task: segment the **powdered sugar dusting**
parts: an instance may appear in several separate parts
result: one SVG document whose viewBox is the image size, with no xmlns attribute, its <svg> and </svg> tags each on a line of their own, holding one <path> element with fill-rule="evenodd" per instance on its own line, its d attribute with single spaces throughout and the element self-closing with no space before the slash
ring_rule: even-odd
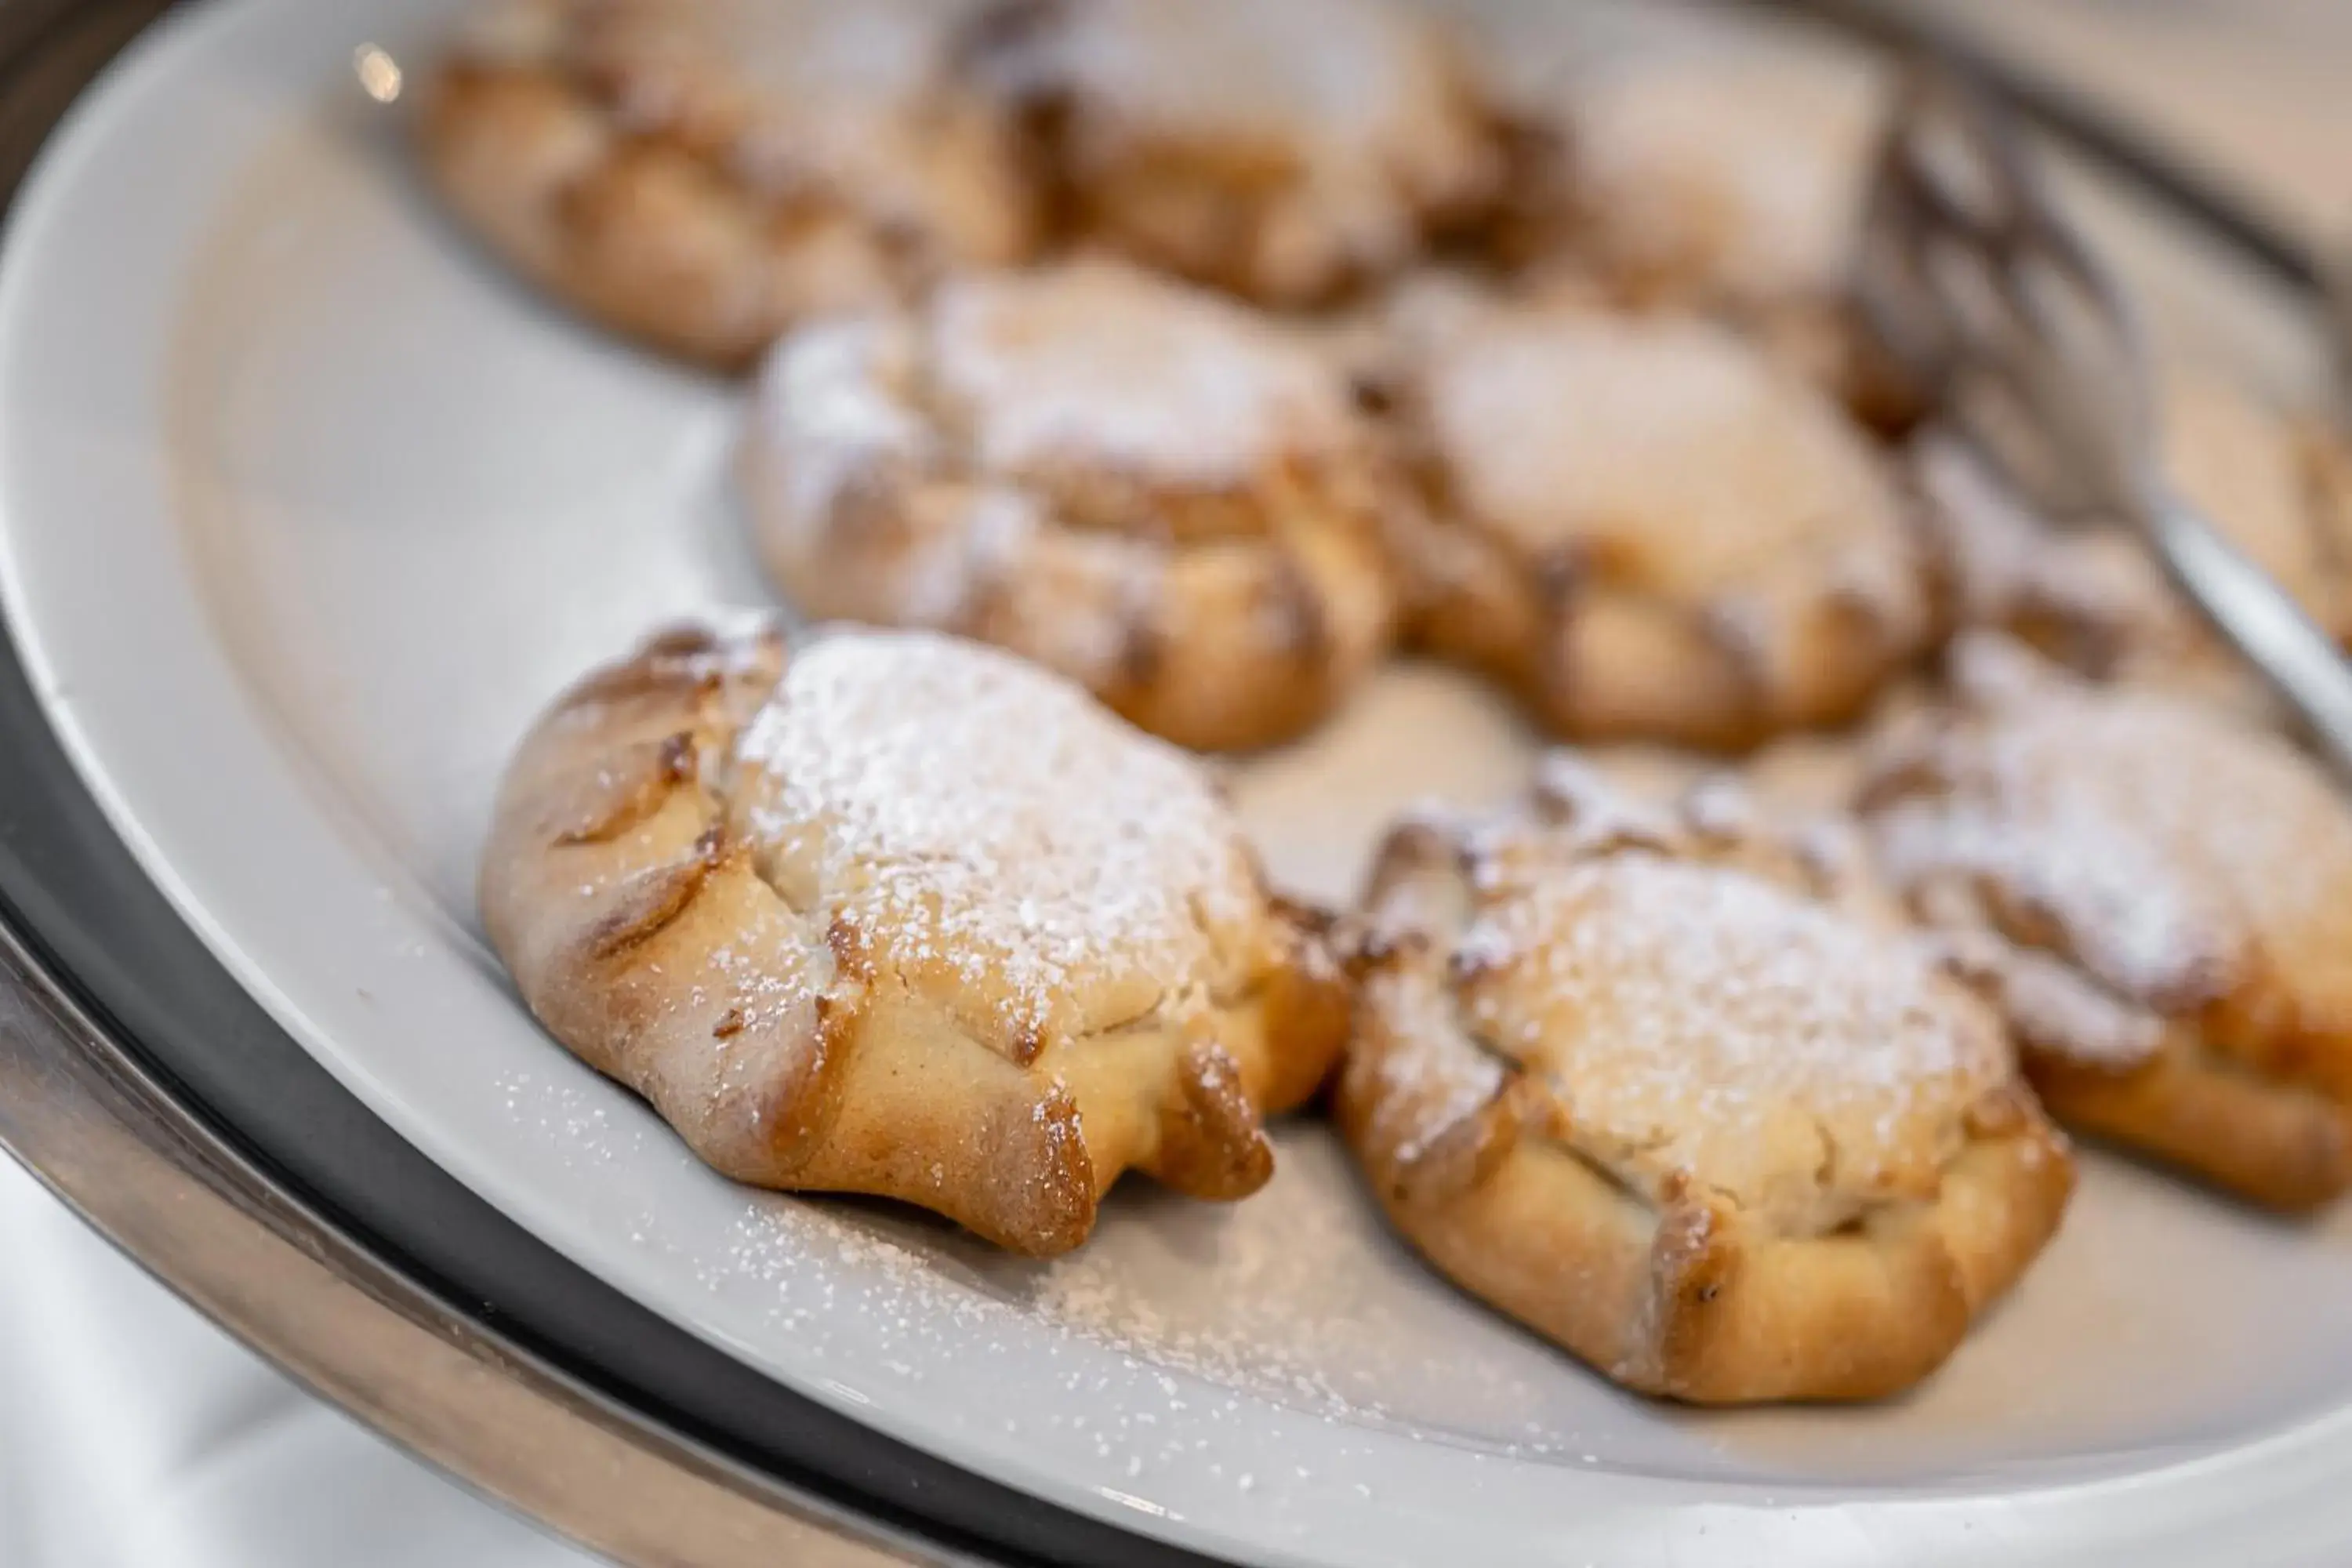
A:
<svg viewBox="0 0 2352 1568">
<path fill-rule="evenodd" d="M 1748 304 L 1830 291 L 1841 286 L 1853 253 L 1881 102 L 1880 79 L 1846 63 L 1796 52 L 1705 48 L 1643 50 L 1560 92 L 1571 108 L 1570 132 L 1590 202 L 1601 219 L 1601 245 L 1612 259 L 1646 280 Z"/>
<path fill-rule="evenodd" d="M 1412 1429 L 1382 1394 L 1422 1394 L 1438 1409 L 1465 1396 L 1486 1406 L 1538 1414 L 1551 1363 L 1542 1350 L 1463 1325 L 1450 1290 L 1410 1264 L 1359 1195 L 1345 1155 L 1322 1129 L 1296 1127 L 1284 1135 L 1276 1187 L 1241 1207 L 1204 1206 L 1122 1187 L 1107 1227 L 1083 1250 L 1045 1265 L 1018 1259 L 879 1210 L 849 1211 L 786 1197 L 750 1196 L 723 1248 L 697 1266 L 711 1292 L 756 1288 L 797 1336 L 824 1338 L 843 1318 L 881 1328 L 900 1351 L 908 1377 L 941 1345 L 986 1345 L 1044 1324 L 1055 1337 L 1044 1374 L 1076 1398 L 1006 1407 L 1006 1433 L 1032 1425 L 1082 1426 L 1100 1456 L 1148 1470 L 1186 1457 L 1223 1429 L 1247 1427 L 1269 1403 L 1359 1426 Z M 1521 1422 L 1512 1447 L 1546 1454 L 1567 1449 L 1574 1437 L 1537 1421 Z"/>
<path fill-rule="evenodd" d="M 873 317 L 848 317 L 810 323 L 783 340 L 768 363 L 752 414 L 756 437 L 745 447 L 765 519 L 789 531 L 801 549 L 820 533 L 849 494 L 891 465 L 919 465 L 934 454 L 937 440 L 896 389 L 914 373 L 912 335 L 901 324 Z"/>
<path fill-rule="evenodd" d="M 1387 0 L 1099 0 L 1069 8 L 1062 20 L 1006 68 L 1037 92 L 1077 105 L 1070 155 L 1081 177 L 1152 180 L 1151 156 L 1167 148 L 1215 163 L 1238 158 L 1258 177 L 1279 171 L 1288 200 L 1276 223 L 1288 253 L 1265 256 L 1269 268 L 1299 283 L 1312 279 L 1317 259 L 1334 252 L 1386 264 L 1405 255 L 1419 238 L 1419 201 L 1449 202 L 1483 188 L 1495 174 L 1492 150 L 1463 102 L 1449 58 L 1426 18 Z"/>
<path fill-rule="evenodd" d="M 1187 500 L 1233 501 L 1296 464 L 1355 468 L 1364 458 L 1364 434 L 1340 374 L 1305 338 L 1205 293 L 1101 259 L 1014 275 L 971 276 L 943 286 L 921 313 L 860 316 L 807 323 L 781 341 L 763 372 L 743 453 L 744 486 L 772 570 L 817 616 L 975 633 L 1005 643 L 1100 691 L 1129 674 L 1139 630 L 1164 619 L 1170 587 L 1179 549 L 1165 526 Z M 1242 502 L 1197 508 L 1208 533 L 1252 531 L 1265 510 Z M 1267 623 L 1240 628 L 1269 646 L 1288 647 L 1295 607 L 1265 594 Z"/>
<path fill-rule="evenodd" d="M 1241 137 L 1255 135 L 1356 139 L 1402 134 L 1409 127 L 1424 38 L 1415 25 L 1378 0 L 1297 0 L 1273 6 L 1252 0 L 1193 0 L 1176 5 L 1159 0 L 1100 0 L 1077 7 L 1053 41 L 1052 72 L 1152 128 Z"/>
<path fill-rule="evenodd" d="M 1341 380 L 1307 341 L 1207 294 L 1116 263 L 1094 259 L 1026 275 L 968 279 L 947 286 L 933 303 L 931 326 L 938 392 L 959 406 L 971 432 L 974 459 L 986 470 L 1018 473 L 1057 462 L 1097 466 L 1150 481 L 1218 489 L 1246 485 L 1286 451 L 1328 449 L 1349 440 L 1350 417 Z"/>
<path fill-rule="evenodd" d="M 971 996 L 988 997 L 1011 1042 L 1126 1021 L 1094 1015 L 1134 998 L 1134 1014 L 1194 1000 L 1222 939 L 1255 921 L 1258 896 L 1239 831 L 1191 758 L 1111 717 L 1074 685 L 1005 653 L 929 634 L 839 631 L 795 656 L 774 697 L 745 731 L 736 786 L 752 832 L 772 849 L 783 880 L 803 885 L 860 939 L 899 965 L 952 976 Z"/>
<path fill-rule="evenodd" d="M 985 142 L 961 164 L 943 155 L 956 130 L 940 108 L 948 97 L 950 48 L 963 6 L 942 0 L 862 0 L 851 5 L 823 0 L 601 0 L 592 3 L 568 5 L 571 62 L 591 81 L 610 86 L 620 123 L 637 132 L 686 129 L 691 137 L 723 134 L 729 163 L 738 175 L 782 196 L 814 192 L 856 199 L 866 210 L 924 226 L 950 219 L 974 192 L 992 197 Z"/>
<path fill-rule="evenodd" d="M 1880 929 L 1740 870 L 1631 852 L 1522 876 L 1487 896 L 1459 945 L 1456 966 L 1495 976 L 1466 994 L 1472 1026 L 1502 1050 L 1550 1075 L 1579 1146 L 1635 1180 L 1654 1183 L 1677 1171 L 1810 1230 L 1837 1224 L 1869 1193 L 1932 1184 L 1962 1108 L 2007 1075 L 2006 1041 L 1991 1015 L 1954 985 L 1906 932 Z"/>
<path fill-rule="evenodd" d="M 1826 592 L 1831 584 L 1899 625 L 1917 618 L 1919 585 L 1893 493 L 1865 440 L 1824 396 L 1785 374 L 1727 330 L 1695 318 L 1631 318 L 1559 309 L 1496 313 L 1434 357 L 1423 392 L 1432 432 L 1465 510 L 1538 553 L 1575 546 L 1654 592 L 1692 600 L 1738 593 L 1762 607 L 1759 593 L 1795 575 Z"/>
<path fill-rule="evenodd" d="M 2151 690 L 2095 689 L 2025 667 L 1998 644 L 1972 644 L 1960 669 L 1979 710 L 1926 742 L 1932 787 L 1903 794 L 1876 814 L 1875 833 L 1888 870 L 1906 884 L 1969 880 L 1995 889 L 2011 907 L 2054 925 L 2064 949 L 2103 984 L 2165 1013 L 2194 1009 L 2238 981 L 2257 949 L 2275 961 L 2344 923 L 2335 911 L 2352 898 L 2352 817 L 2323 773 L 2284 742 L 2191 701 Z"/>
<path fill-rule="evenodd" d="M 2126 1068 L 2149 1058 L 2162 1045 L 2164 1026 L 2160 1019 L 2142 1006 L 2105 989 L 2079 971 L 2050 954 L 2016 946 L 1982 929 L 1962 929 L 1949 932 L 1945 952 L 1953 967 L 1996 1000 L 2024 1048 L 2113 1068 Z"/>
</svg>

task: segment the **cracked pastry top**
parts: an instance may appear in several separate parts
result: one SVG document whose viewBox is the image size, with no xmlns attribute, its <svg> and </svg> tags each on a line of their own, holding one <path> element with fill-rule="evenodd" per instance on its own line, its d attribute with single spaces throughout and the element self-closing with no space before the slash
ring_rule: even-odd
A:
<svg viewBox="0 0 2352 1568">
<path fill-rule="evenodd" d="M 1265 303 L 1310 304 L 1412 260 L 1430 236 L 1488 204 L 1501 172 L 1497 142 L 1472 78 L 1439 25 L 1410 6 L 1374 0 L 1013 0 L 998 7 L 979 66 L 1028 125 L 1050 204 L 1075 236 Z"/>
<path fill-rule="evenodd" d="M 1971 961 L 2011 1013 L 2031 1077 L 2052 1112 L 2067 1124 L 2162 1157 L 2252 1199 L 2285 1209 L 2312 1207 L 2352 1185 L 2352 807 L 2320 765 L 2281 738 L 2212 706 L 2166 691 L 2085 686 L 2009 642 L 1977 637 L 1955 648 L 1952 704 L 1884 738 L 1860 795 L 1881 863 L 1923 919 L 1974 937 Z"/>
<path fill-rule="evenodd" d="M 1559 734 L 1581 740 L 1647 739 L 1714 749 L 1747 747 L 1782 731 L 1833 724 L 1855 713 L 1927 637 L 1924 561 L 1902 498 L 1869 440 L 1836 404 L 1717 323 L 1692 315 L 1615 315 L 1571 302 L 1457 308 L 1426 348 L 1400 350 L 1397 424 L 1427 502 L 1428 526 L 1402 530 L 1413 636 L 1435 652 L 1500 676 Z"/>
<path fill-rule="evenodd" d="M 1070 676 L 1140 727 L 1192 747 L 1226 749 L 1263 745 L 1297 734 L 1354 689 L 1388 646 L 1395 605 L 1382 521 L 1395 486 L 1339 369 L 1304 335 L 1203 291 L 1103 258 L 949 281 L 924 306 L 813 322 L 780 343 L 763 374 L 743 452 L 742 474 L 759 547 L 779 588 L 811 616 L 941 628 L 1012 648 Z"/>
<path fill-rule="evenodd" d="M 730 1177 L 765 1187 L 872 1194 L 921 1205 L 1018 1252 L 1056 1254 L 1086 1239 L 1101 1194 L 1131 1166 L 1195 1197 L 1237 1199 L 1266 1181 L 1273 1158 L 1259 1119 L 1311 1095 L 1345 1037 L 1349 1002 L 1315 921 L 1268 895 L 1237 825 L 1190 758 L 1127 727 L 1063 679 L 998 651 L 929 634 L 840 631 L 789 653 L 772 632 L 732 639 L 692 630 L 665 635 L 572 688 L 540 721 L 509 764 L 481 873 L 480 905 L 489 936 L 536 1016 L 575 1055 L 645 1096 L 700 1157 Z"/>
<path fill-rule="evenodd" d="M 1670 808 L 1616 792 L 1579 760 L 1549 760 L 1531 806 L 1492 818 L 1409 820 L 1382 848 L 1360 921 L 1358 1023 L 1336 1099 L 1341 1130 L 1393 1224 L 1444 1274 L 1632 1389 L 1703 1404 L 1874 1397 L 1908 1387 L 1937 1366 L 2052 1235 L 2072 1186 L 2071 1157 L 2017 1078 L 2000 1018 L 1956 979 L 1862 875 L 1851 834 L 1774 827 L 1727 781 L 1709 782 Z"/>
<path fill-rule="evenodd" d="M 955 70 L 958 42 L 971 6 L 941 0 L 503 0 L 464 34 L 433 85 L 420 127 L 427 168 L 450 207 L 510 266 L 593 319 L 686 359 L 732 369 L 748 363 L 789 324 L 809 314 L 894 297 L 951 266 L 1009 262 L 1031 247 L 1035 217 L 1010 127 Z"/>
</svg>

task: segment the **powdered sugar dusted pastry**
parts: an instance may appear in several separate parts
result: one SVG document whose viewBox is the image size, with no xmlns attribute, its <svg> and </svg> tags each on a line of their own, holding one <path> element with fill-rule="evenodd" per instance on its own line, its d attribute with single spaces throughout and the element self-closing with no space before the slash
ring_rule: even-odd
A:
<svg viewBox="0 0 2352 1568">
<path fill-rule="evenodd" d="M 1336 1102 L 1342 1130 L 1394 1224 L 1447 1276 L 1633 1389 L 1705 1404 L 1874 1397 L 1910 1386 L 1939 1364 L 2054 1231 L 2072 1185 L 2068 1151 L 2015 1077 L 2003 1026 L 1855 876 L 1851 842 L 1822 834 L 1780 841 L 1722 784 L 1666 811 L 1614 795 L 1580 764 L 1556 758 L 1532 811 L 1474 823 L 1409 822 L 1381 851 L 1365 911 L 1357 1026 Z"/>
<path fill-rule="evenodd" d="M 1402 416 L 1432 500 L 1435 525 L 1411 537 L 1419 636 L 1434 650 L 1500 674 L 1562 733 L 1578 738 L 1648 738 L 1707 747 L 1743 747 L 1782 730 L 1835 722 L 1855 712 L 1927 634 L 1923 566 L 1902 501 L 1869 443 L 1835 404 L 1717 325 L 1692 316 L 1612 316 L 1573 307 L 1499 310 L 1461 320 L 1404 384 Z"/>
<path fill-rule="evenodd" d="M 1498 147 L 1470 79 L 1437 25 L 1406 6 L 1375 0 L 1013 0 L 999 12 L 992 70 L 1036 131 L 1048 181 L 1077 231 L 1150 262 L 1270 303 L 1306 303 L 1411 260 L 1429 232 L 1485 205 L 1500 176 Z"/>
<path fill-rule="evenodd" d="M 2033 1081 L 2059 1120 L 2165 1157 L 2255 1200 L 2288 1209 L 2315 1205 L 2352 1184 L 2352 810 L 2317 765 L 2279 738 L 2218 710 L 2172 694 L 2083 686 L 2011 644 L 1979 637 L 1956 649 L 1954 707 L 1887 739 L 1862 794 L 1882 863 L 1925 919 L 1982 937 L 1972 963 L 2009 1005 Z"/>
<path fill-rule="evenodd" d="M 780 343 L 764 376 L 744 454 L 744 476 L 761 547 L 776 582 L 801 608 L 821 617 L 943 627 L 1013 648 L 1072 676 L 1141 727 L 1191 746 L 1241 748 L 1285 739 L 1312 723 L 1357 684 L 1389 641 L 1394 598 L 1381 537 L 1384 485 L 1342 374 L 1306 339 L 1207 293 L 1100 260 L 950 281 L 922 309 L 815 322 Z"/>
<path fill-rule="evenodd" d="M 751 360 L 788 324 L 810 313 L 887 298 L 949 265 L 1008 261 L 1028 248 L 1034 218 L 1013 139 L 993 107 L 961 85 L 950 68 L 951 43 L 971 5 L 944 0 L 507 0 L 463 37 L 433 89 L 421 125 L 427 164 L 449 205 L 511 265 L 593 319 L 691 360 L 734 367 Z"/>
<path fill-rule="evenodd" d="M 1727 301 L 1757 308 L 1843 293 L 1857 242 L 1863 198 L 1881 121 L 1884 85 L 1870 72 L 1808 52 L 1725 49 L 1661 50 L 1598 73 L 1577 86 L 1568 103 L 1568 146 L 1584 216 L 1586 248 L 1624 286 L 1646 297 Z"/>
<path fill-rule="evenodd" d="M 1706 309 L 1727 314 L 1782 359 L 1880 425 L 1899 426 L 1916 413 L 1916 401 L 1860 327 L 1849 298 L 1864 197 L 1884 116 L 1885 81 L 1864 64 L 1825 51 L 1751 41 L 1622 48 L 1575 67 L 1516 107 L 1515 166 L 1499 226 L 1506 258 L 1538 269 L 1565 264 L 1597 277 L 1625 304 Z"/>
<path fill-rule="evenodd" d="M 572 689 L 526 738 L 504 781 L 480 879 L 483 920 L 530 1005 L 563 1045 L 648 1099 L 701 1157 L 730 1177 L 768 1187 L 877 1194 L 924 1205 L 1017 1251 L 1055 1254 L 1087 1237 L 1100 1194 L 1130 1166 L 1202 1198 L 1237 1199 L 1264 1184 L 1272 1163 L 1258 1118 L 1310 1095 L 1343 1040 L 1347 995 L 1309 921 L 1267 896 L 1236 825 L 1189 758 L 1131 730 L 1059 678 L 996 651 L 926 634 L 840 632 L 789 655 L 773 635 L 730 641 L 690 631 L 663 637 Z"/>
</svg>

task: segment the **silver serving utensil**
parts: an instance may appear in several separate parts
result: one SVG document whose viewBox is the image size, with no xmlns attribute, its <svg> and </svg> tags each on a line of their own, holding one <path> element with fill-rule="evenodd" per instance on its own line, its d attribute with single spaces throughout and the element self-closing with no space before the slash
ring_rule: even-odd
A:
<svg viewBox="0 0 2352 1568">
<path fill-rule="evenodd" d="M 2058 517 L 2089 510 L 2133 524 L 2179 589 L 2276 689 L 2346 779 L 2352 780 L 2352 666 L 2285 592 L 2175 490 L 2158 461 L 2145 342 L 2128 300 L 2058 211 L 2007 111 L 1980 87 L 1948 65 L 1919 58 L 1903 85 L 1866 209 L 1857 292 L 1869 328 L 1931 396 L 1941 415 L 2028 496 Z"/>
</svg>

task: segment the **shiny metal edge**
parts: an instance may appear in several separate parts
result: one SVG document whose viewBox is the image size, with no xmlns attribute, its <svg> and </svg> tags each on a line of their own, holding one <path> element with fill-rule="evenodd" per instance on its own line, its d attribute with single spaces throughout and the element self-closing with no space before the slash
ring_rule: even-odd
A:
<svg viewBox="0 0 2352 1568">
<path fill-rule="evenodd" d="M 68 997 L 12 930 L 0 924 L 0 1144 L 106 1238 L 173 1292 L 289 1374 L 459 1482 L 614 1561 L 645 1568 L 865 1567 L 959 1562 L 666 1432 L 453 1311 L 276 1185 L 184 1108 Z"/>
</svg>

